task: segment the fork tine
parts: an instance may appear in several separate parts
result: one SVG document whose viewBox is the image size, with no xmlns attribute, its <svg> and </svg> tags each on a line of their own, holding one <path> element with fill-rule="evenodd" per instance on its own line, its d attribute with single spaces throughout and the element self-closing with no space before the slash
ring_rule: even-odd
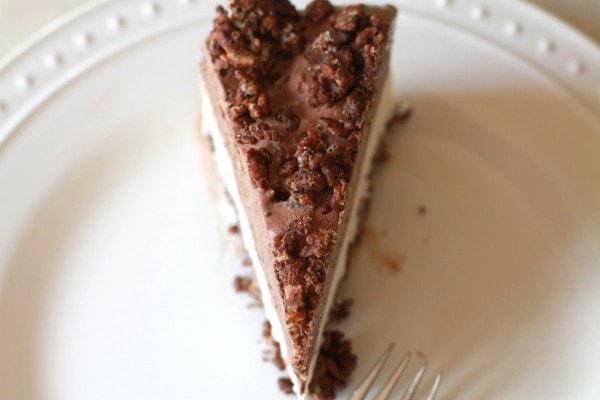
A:
<svg viewBox="0 0 600 400">
<path fill-rule="evenodd" d="M 424 364 L 418 371 L 410 383 L 402 397 L 401 400 L 411 400 L 414 396 L 418 387 L 428 366 L 427 364 Z"/>
<path fill-rule="evenodd" d="M 362 400 L 366 397 L 367 393 L 372 385 L 377 376 L 381 370 L 387 359 L 391 353 L 394 347 L 395 343 L 391 342 L 376 363 L 371 369 L 368 374 L 360 384 L 359 384 L 350 397 L 349 400 Z"/>
<path fill-rule="evenodd" d="M 374 400 L 386 400 L 388 399 L 396 384 L 401 377 L 409 362 L 412 355 L 411 353 L 406 353 L 405 355 L 391 375 L 384 387 Z"/>
<path fill-rule="evenodd" d="M 435 379 L 431 389 L 428 395 L 425 399 L 426 400 L 434 400 L 437 393 L 438 392 L 442 377 L 442 373 L 438 373 Z"/>
</svg>

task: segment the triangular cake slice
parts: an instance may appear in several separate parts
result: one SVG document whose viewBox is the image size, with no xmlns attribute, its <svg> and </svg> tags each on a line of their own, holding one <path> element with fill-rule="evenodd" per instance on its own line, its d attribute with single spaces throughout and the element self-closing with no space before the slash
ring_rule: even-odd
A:
<svg viewBox="0 0 600 400">
<path fill-rule="evenodd" d="M 392 7 L 354 6 L 334 7 L 326 0 L 314 0 L 305 11 L 297 11 L 288 0 L 232 0 L 228 9 L 218 7 L 214 26 L 205 43 L 201 72 L 204 129 L 212 136 L 218 171 L 237 209 L 243 239 L 253 262 L 273 336 L 279 343 L 296 391 L 300 395 L 305 395 L 319 348 L 324 326 L 338 285 L 345 272 L 349 246 L 356 234 L 360 206 L 368 191 L 369 171 L 382 134 L 394 111 L 388 68 L 392 31 L 396 10 Z"/>
</svg>

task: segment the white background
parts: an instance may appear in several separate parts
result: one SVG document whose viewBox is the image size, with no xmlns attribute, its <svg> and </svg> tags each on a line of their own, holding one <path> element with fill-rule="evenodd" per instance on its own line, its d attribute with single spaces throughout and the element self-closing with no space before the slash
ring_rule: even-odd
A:
<svg viewBox="0 0 600 400">
<path fill-rule="evenodd" d="M 14 47 L 59 16 L 86 2 L 85 0 L 0 0 L 0 58 Z M 600 0 L 526 0 L 541 7 L 566 21 L 598 42 L 600 41 Z M 490 3 L 498 2 L 503 0 L 491 0 Z"/>
</svg>

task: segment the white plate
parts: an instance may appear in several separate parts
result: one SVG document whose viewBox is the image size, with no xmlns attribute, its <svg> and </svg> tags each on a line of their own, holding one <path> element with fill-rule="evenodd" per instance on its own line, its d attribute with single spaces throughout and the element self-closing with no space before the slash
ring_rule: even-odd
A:
<svg viewBox="0 0 600 400">
<path fill-rule="evenodd" d="M 275 381 L 282 374 L 261 360 L 261 310 L 247 309 L 248 299 L 233 293 L 231 281 L 243 268 L 230 262 L 233 245 L 218 234 L 219 221 L 195 132 L 198 107 L 196 79 L 200 43 L 210 26 L 214 2 L 157 0 L 151 3 L 127 0 L 101 3 L 59 22 L 0 67 L 0 303 L 0 399 L 197 399 L 280 398 Z M 353 316 L 341 326 L 352 339 L 360 361 L 356 376 L 361 376 L 387 342 L 394 340 L 401 349 L 421 351 L 434 369 L 445 372 L 442 399 L 599 399 L 600 391 L 600 125 L 600 50 L 575 32 L 536 9 L 513 1 L 409 0 L 395 2 L 401 11 L 395 42 L 394 69 L 398 93 L 412 101 L 415 115 L 389 137 L 392 159 L 378 172 L 368 224 L 371 232 L 357 254 L 343 293 L 356 299 Z M 382 265 L 386 256 L 404 260 L 400 273 L 392 273 Z M 416 211 L 425 205 L 425 216 Z"/>
</svg>

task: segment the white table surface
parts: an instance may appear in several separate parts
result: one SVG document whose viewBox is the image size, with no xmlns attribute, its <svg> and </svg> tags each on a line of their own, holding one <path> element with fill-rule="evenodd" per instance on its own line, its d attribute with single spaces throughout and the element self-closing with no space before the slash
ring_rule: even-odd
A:
<svg viewBox="0 0 600 400">
<path fill-rule="evenodd" d="M 57 17 L 86 2 L 85 0 L 0 0 L 0 58 L 16 46 Z M 600 0 L 527 0 L 554 14 L 577 28 L 600 44 Z M 487 0 L 492 3 L 505 0 Z"/>
</svg>

